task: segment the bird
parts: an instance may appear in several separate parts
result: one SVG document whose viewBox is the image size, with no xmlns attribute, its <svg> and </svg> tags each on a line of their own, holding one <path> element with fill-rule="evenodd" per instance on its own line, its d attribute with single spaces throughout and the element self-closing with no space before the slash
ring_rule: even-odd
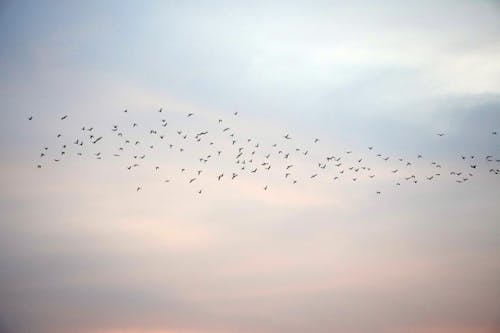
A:
<svg viewBox="0 0 500 333">
<path fill-rule="evenodd" d="M 94 144 L 101 140 L 103 137 L 101 136 L 99 137 L 93 141 L 91 142 Z"/>
<path fill-rule="evenodd" d="M 284 137 L 284 138 L 289 140 L 290 139 L 292 138 L 288 135 L 290 134 L 286 134 Z"/>
<path fill-rule="evenodd" d="M 445 133 L 437 133 L 436 135 L 441 137 L 445 135 Z"/>
<path fill-rule="evenodd" d="M 320 140 L 317 138 L 316 138 L 314 139 L 314 143 L 316 143 Z"/>
<path fill-rule="evenodd" d="M 61 117 L 60 120 L 63 120 L 67 118 L 68 116 L 69 115 L 65 115 Z"/>
<path fill-rule="evenodd" d="M 33 118 L 33 116 L 29 116 L 28 120 L 30 120 L 30 122 Z"/>
</svg>

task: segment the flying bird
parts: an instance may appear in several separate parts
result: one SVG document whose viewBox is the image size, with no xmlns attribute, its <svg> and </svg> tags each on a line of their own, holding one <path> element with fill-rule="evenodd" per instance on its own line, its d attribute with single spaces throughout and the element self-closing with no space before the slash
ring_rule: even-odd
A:
<svg viewBox="0 0 500 333">
<path fill-rule="evenodd" d="M 99 137 L 93 141 L 91 142 L 94 144 L 101 140 L 103 137 L 101 136 Z"/>
</svg>

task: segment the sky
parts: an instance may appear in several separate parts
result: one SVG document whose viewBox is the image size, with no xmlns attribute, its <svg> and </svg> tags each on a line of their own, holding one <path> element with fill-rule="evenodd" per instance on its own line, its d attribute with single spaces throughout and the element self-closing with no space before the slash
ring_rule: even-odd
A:
<svg viewBox="0 0 500 333">
<path fill-rule="evenodd" d="M 1 333 L 282 333 L 466 333 L 500 332 L 500 176 L 487 171 L 491 165 L 483 156 L 500 157 L 500 119 L 500 3 L 496 1 L 409 1 L 376 1 L 0 1 L 0 325 Z M 272 143 L 292 156 L 291 178 L 283 178 L 284 159 L 274 151 L 270 172 L 243 173 L 231 182 L 234 164 L 232 139 L 221 131 L 220 118 L 241 145 L 260 144 L 258 155 L 273 151 Z M 316 164 L 332 154 L 353 165 L 359 157 L 377 173 L 373 181 L 366 176 L 333 180 L 335 169 L 331 162 L 323 172 Z M 112 131 L 113 125 L 142 141 L 131 154 L 148 153 L 140 167 L 127 170 L 127 160 L 112 155 L 122 142 Z M 205 129 L 223 156 L 200 167 L 199 157 L 210 149 L 207 142 L 189 143 L 174 131 L 179 130 L 191 137 Z M 82 125 L 103 136 L 101 143 L 85 145 L 83 158 L 71 142 L 80 137 Z M 167 149 L 158 137 L 143 134 L 166 118 L 166 137 L 182 153 Z M 399 158 L 411 162 L 420 183 L 404 182 Z M 471 179 L 459 184 L 448 173 L 451 169 L 471 173 L 470 163 L 478 164 Z M 71 146 L 59 163 L 50 160 L 62 142 Z M 437 170 L 431 161 L 444 166 L 438 179 L 426 181 Z M 193 184 L 187 181 L 201 167 L 204 171 Z M 44 158 L 39 157 L 44 147 L 50 147 Z"/>
</svg>

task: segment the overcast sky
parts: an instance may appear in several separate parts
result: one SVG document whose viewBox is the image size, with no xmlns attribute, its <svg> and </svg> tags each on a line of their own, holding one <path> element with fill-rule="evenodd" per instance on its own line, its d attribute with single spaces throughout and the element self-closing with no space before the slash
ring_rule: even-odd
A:
<svg viewBox="0 0 500 333">
<path fill-rule="evenodd" d="M 500 3 L 496 1 L 161 1 L 0 1 L 0 332 L 75 333 L 337 333 L 491 333 L 500 331 L 500 176 L 488 172 L 484 156 L 500 157 L 500 120 Z M 277 141 L 283 149 L 310 149 L 309 160 L 297 153 L 294 176 L 305 178 L 293 185 L 274 169 L 268 178 L 259 173 L 219 182 L 213 176 L 189 185 L 178 169 L 197 170 L 200 148 L 186 149 L 186 155 L 156 154 L 160 175 L 149 168 L 130 173 L 119 160 L 108 157 L 117 148 L 111 125 L 128 126 L 134 121 L 145 127 L 159 120 L 158 108 L 167 109 L 171 130 L 216 132 L 219 117 L 241 138 L 251 138 L 265 149 Z M 43 147 L 59 145 L 58 132 L 70 141 L 83 125 L 104 133 L 102 160 L 71 155 L 59 164 L 39 160 Z M 312 181 L 307 179 L 318 159 L 350 151 L 377 170 L 376 182 L 367 180 L 332 182 L 325 174 Z M 432 175 L 431 161 L 439 161 L 446 171 L 467 168 L 459 156 L 477 155 L 479 167 L 470 181 L 460 185 L 450 178 L 398 187 L 390 170 L 398 167 L 397 158 L 409 160 L 417 175 Z M 226 161 L 208 166 L 203 175 L 221 172 L 231 175 L 233 165 Z M 392 157 L 387 165 L 375 157 L 375 152 Z M 287 132 L 294 138 L 290 143 L 282 138 Z"/>
</svg>

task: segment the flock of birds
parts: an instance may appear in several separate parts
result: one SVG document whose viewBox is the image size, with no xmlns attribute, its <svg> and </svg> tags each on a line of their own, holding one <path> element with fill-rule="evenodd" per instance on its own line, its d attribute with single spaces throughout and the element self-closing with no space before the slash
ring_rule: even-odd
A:
<svg viewBox="0 0 500 333">
<path fill-rule="evenodd" d="M 324 177 L 333 182 L 344 180 L 357 182 L 363 179 L 372 180 L 378 175 L 374 167 L 367 164 L 368 160 L 375 158 L 389 167 L 386 173 L 393 178 L 394 186 L 400 186 L 407 183 L 412 184 L 435 181 L 446 176 L 452 177 L 459 184 L 467 182 L 480 170 L 487 170 L 490 175 L 500 175 L 500 157 L 491 155 L 482 156 L 464 155 L 458 158 L 462 163 L 460 168 L 450 169 L 435 161 L 426 161 L 421 153 L 414 156 L 412 160 L 387 156 L 375 151 L 374 146 L 368 146 L 362 155 L 349 150 L 333 155 L 324 155 L 316 159 L 315 155 L 310 153 L 318 146 L 320 138 L 312 138 L 307 148 L 299 146 L 290 134 L 285 133 L 275 142 L 271 144 L 261 143 L 254 138 L 245 138 L 238 134 L 222 119 L 217 119 L 214 131 L 202 130 L 186 131 L 176 128 L 167 120 L 169 112 L 161 108 L 153 112 L 157 113 L 152 124 L 141 124 L 132 120 L 128 110 L 123 110 L 125 126 L 114 124 L 102 132 L 91 126 L 80 126 L 77 134 L 71 133 L 69 138 L 61 133 L 56 133 L 57 147 L 42 147 L 39 156 L 38 168 L 60 162 L 69 155 L 86 156 L 100 160 L 106 157 L 118 158 L 124 162 L 124 168 L 131 172 L 138 168 L 151 168 L 151 172 L 160 172 L 160 165 L 146 163 L 155 161 L 154 153 L 164 154 L 166 148 L 172 153 L 185 155 L 193 145 L 198 145 L 198 149 L 192 149 L 191 153 L 201 153 L 192 164 L 181 167 L 178 173 L 182 182 L 196 186 L 195 192 L 203 194 L 202 177 L 211 177 L 218 182 L 227 181 L 236 181 L 244 175 L 254 175 L 258 173 L 270 173 L 271 169 L 292 185 L 298 182 Z M 422 163 L 431 169 L 424 175 L 416 175 L 414 166 L 418 163 Z M 300 172 L 298 163 L 308 161 L 312 169 Z M 111 153 L 105 155 L 103 143 L 113 144 Z M 189 121 L 197 116 L 193 113 L 188 113 L 183 116 Z M 63 115 L 58 119 L 63 122 L 71 121 L 69 115 Z M 263 184 L 262 189 L 266 191 L 271 187 L 267 184 Z M 144 187 L 139 184 L 134 190 L 141 191 Z M 498 132 L 494 131 L 488 134 L 496 137 Z M 437 133 L 437 137 L 444 137 L 446 133 Z M 234 112 L 231 117 L 239 117 L 238 112 Z M 230 163 L 223 164 L 224 156 Z M 27 120 L 32 121 L 34 116 L 29 116 Z M 168 183 L 171 178 L 161 180 Z M 376 194 L 381 195 L 381 191 L 377 189 Z M 217 160 L 222 164 L 217 167 Z"/>
</svg>

